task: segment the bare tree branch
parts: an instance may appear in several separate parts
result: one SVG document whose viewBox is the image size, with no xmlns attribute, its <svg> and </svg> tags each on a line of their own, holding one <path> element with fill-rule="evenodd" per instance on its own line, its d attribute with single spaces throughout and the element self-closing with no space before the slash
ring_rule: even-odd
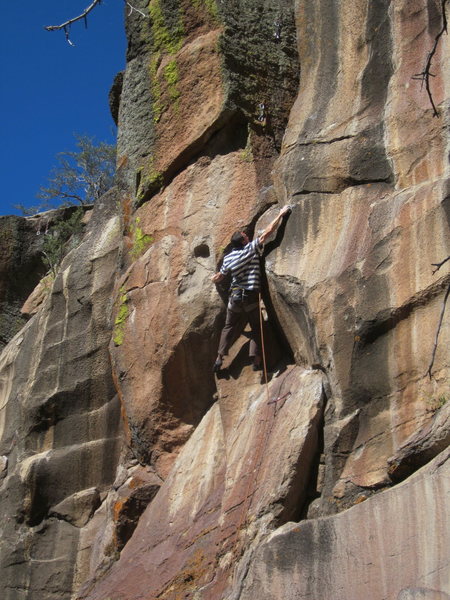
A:
<svg viewBox="0 0 450 600">
<path fill-rule="evenodd" d="M 435 274 L 446 262 L 450 260 L 450 254 L 449 256 L 439 263 L 432 263 L 432 266 L 437 267 L 433 270 L 432 274 Z"/>
<path fill-rule="evenodd" d="M 425 84 L 426 90 L 433 109 L 433 116 L 435 117 L 440 116 L 434 101 L 430 86 L 430 77 L 436 76 L 431 71 L 431 65 L 439 43 L 440 39 L 444 33 L 447 33 L 447 25 L 448 25 L 446 13 L 446 5 L 449 0 L 442 0 L 442 20 L 443 22 L 441 30 L 437 34 L 432 48 L 428 55 L 424 69 L 421 73 L 415 75 L 411 78 L 413 79 L 422 81 L 422 87 L 424 82 Z"/>
<path fill-rule="evenodd" d="M 441 329 L 443 319 L 445 311 L 448 298 L 450 294 L 450 284 L 447 289 L 442 307 L 437 329 L 435 337 L 435 340 L 433 348 L 432 357 L 430 364 L 428 368 L 427 373 L 430 379 L 432 379 L 432 370 L 438 345 L 438 341 Z"/>
<path fill-rule="evenodd" d="M 68 43 L 72 46 L 75 44 L 71 41 L 69 36 L 70 32 L 70 28 L 72 24 L 80 20 L 84 20 L 85 26 L 87 29 L 87 16 L 93 9 L 96 5 L 101 4 L 102 0 L 93 0 L 93 1 L 83 12 L 83 13 L 73 18 L 68 20 L 60 25 L 50 26 L 45 26 L 46 31 L 64 30 L 65 36 Z"/>
<path fill-rule="evenodd" d="M 79 15 L 71 19 L 70 19 L 59 25 L 53 25 L 43 27 L 48 31 L 63 30 L 67 41 L 71 46 L 75 45 L 70 38 L 70 28 L 72 24 L 83 19 L 87 29 L 87 15 L 99 4 L 101 4 L 102 0 L 93 0 L 93 2 Z M 128 0 L 124 0 L 125 5 L 129 7 L 129 16 L 135 11 L 145 18 L 146 14 L 131 4 Z"/>
<path fill-rule="evenodd" d="M 124 0 L 125 4 L 129 7 L 129 16 L 135 11 L 137 12 L 145 18 L 147 16 L 143 12 L 130 4 L 131 3 L 127 1 L 129 0 Z"/>
<path fill-rule="evenodd" d="M 427 371 L 427 373 L 430 379 L 432 378 L 432 370 L 438 345 L 438 341 L 441 329 L 447 301 L 450 294 L 450 285 L 449 285 L 445 294 L 437 329 L 436 331 L 435 340 L 433 348 L 431 361 Z M 434 275 L 446 262 L 450 260 L 450 255 L 438 263 L 432 263 L 432 266 L 436 268 L 432 271 Z"/>
<path fill-rule="evenodd" d="M 66 193 L 62 191 L 59 191 L 59 196 L 64 199 L 76 200 L 82 204 L 84 204 L 84 202 L 80 195 Z"/>
</svg>

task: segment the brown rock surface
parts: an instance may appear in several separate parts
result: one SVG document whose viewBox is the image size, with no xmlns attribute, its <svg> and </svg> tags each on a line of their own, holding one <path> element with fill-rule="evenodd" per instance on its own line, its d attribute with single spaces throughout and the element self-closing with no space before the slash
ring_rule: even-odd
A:
<svg viewBox="0 0 450 600">
<path fill-rule="evenodd" d="M 219 598 L 230 584 L 234 561 L 251 545 L 256 544 L 265 531 L 280 519 L 295 515 L 304 498 L 310 470 L 318 445 L 318 428 L 323 407 L 322 377 L 320 373 L 292 368 L 273 380 L 268 391 L 270 399 L 285 396 L 278 402 L 267 403 L 266 389 L 259 383 L 259 374 L 241 375 L 240 395 L 232 399 L 220 389 L 218 402 L 210 409 L 185 446 L 158 494 L 143 516 L 134 535 L 123 551 L 120 559 L 111 570 L 93 589 L 89 587 L 80 597 L 92 599 L 113 597 L 130 600 L 141 597 L 143 588 L 150 597 L 173 599 L 201 588 L 204 598 Z M 239 422 L 227 430 L 224 426 L 223 411 L 232 402 L 241 406 Z M 284 445 L 279 441 L 287 435 Z"/>
<path fill-rule="evenodd" d="M 448 325 L 442 328 L 431 382 L 426 375 L 445 293 L 450 281 L 446 265 L 434 275 L 431 265 L 449 255 L 449 235 L 445 115 L 444 107 L 440 119 L 434 119 L 428 97 L 411 77 L 424 60 L 442 21 L 436 8 L 423 2 L 376 3 L 361 1 L 340 9 L 338 35 L 325 35 L 326 27 L 333 27 L 328 6 L 303 2 L 297 3 L 302 77 L 301 92 L 292 110 L 281 153 L 274 170 L 278 197 L 292 199 L 295 208 L 287 225 L 284 245 L 270 263 L 274 304 L 297 360 L 306 363 L 317 362 L 327 370 L 332 398 L 325 424 L 325 482 L 320 511 L 333 511 L 350 505 L 358 495 L 390 484 L 387 460 L 406 439 L 426 426 L 432 415 L 427 408 L 431 399 L 448 395 Z M 434 65 L 439 82 L 433 89 L 437 103 L 442 101 L 448 55 L 438 52 Z M 324 35 L 311 36 L 312 29 Z"/>
<path fill-rule="evenodd" d="M 42 307 L 6 347 L 0 357 L 0 454 L 7 458 L 1 482 L 0 509 L 3 516 L 0 540 L 0 565 L 2 576 L 2 597 L 8 600 L 20 598 L 70 598 L 77 566 L 77 549 L 81 529 L 89 520 L 114 480 L 121 444 L 118 401 L 112 383 L 108 347 L 111 329 L 105 307 L 109 301 L 117 262 L 119 221 L 115 214 L 116 196 L 112 192 L 98 203 L 83 243 L 67 256 Z"/>
<path fill-rule="evenodd" d="M 49 274 L 41 279 L 35 288 L 28 297 L 25 301 L 21 309 L 22 314 L 29 317 L 33 315 L 37 312 L 49 293 L 53 283 L 53 275 Z"/>
<path fill-rule="evenodd" d="M 397 450 L 396 454 L 389 458 L 389 475 L 394 481 L 401 480 L 429 461 L 441 452 L 445 450 L 450 444 L 450 404 L 444 395 L 435 401 L 435 406 L 429 407 L 434 413 L 432 418 L 423 428 L 416 432 L 401 445 Z"/>
<path fill-rule="evenodd" d="M 177 177 L 168 188 L 138 210 L 132 220 L 150 240 L 142 255 L 133 262 L 119 283 L 126 318 L 117 327 L 111 349 L 115 373 L 128 422 L 130 443 L 140 460 L 154 462 L 163 477 L 168 474 L 167 455 L 184 443 L 213 402 L 215 386 L 211 367 L 216 349 L 218 332 L 217 319 L 220 313 L 220 299 L 209 280 L 215 269 L 215 249 L 225 244 L 235 227 L 249 223 L 252 217 L 251 204 L 257 196 L 254 166 L 242 159 L 239 151 L 223 156 L 217 156 L 207 164 L 190 166 Z M 137 244 L 136 236 L 129 252 L 132 257 Z"/>
<path fill-rule="evenodd" d="M 449 531 L 445 525 L 450 491 L 449 484 L 449 452 L 448 450 L 406 482 L 338 515 L 296 523 L 288 523 L 269 536 L 256 553 L 240 596 L 241 600 L 251 600 L 263 596 L 266 600 L 316 598 L 327 600 L 344 597 L 350 600 L 365 598 L 397 600 L 413 599 L 442 600 L 449 598 L 450 576 L 448 549 L 450 544 Z"/>
</svg>

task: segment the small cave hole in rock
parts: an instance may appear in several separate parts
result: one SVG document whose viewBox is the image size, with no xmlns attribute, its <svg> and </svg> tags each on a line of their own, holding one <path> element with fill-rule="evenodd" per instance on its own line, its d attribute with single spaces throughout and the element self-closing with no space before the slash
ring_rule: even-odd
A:
<svg viewBox="0 0 450 600">
<path fill-rule="evenodd" d="M 194 249 L 194 256 L 197 258 L 208 258 L 210 255 L 210 250 L 208 245 L 206 244 L 198 244 Z"/>
</svg>

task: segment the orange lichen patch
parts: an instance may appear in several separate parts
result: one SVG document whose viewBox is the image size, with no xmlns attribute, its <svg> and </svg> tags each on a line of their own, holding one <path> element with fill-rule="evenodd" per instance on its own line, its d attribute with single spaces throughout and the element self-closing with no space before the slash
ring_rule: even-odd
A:
<svg viewBox="0 0 450 600">
<path fill-rule="evenodd" d="M 130 489 L 135 489 L 140 487 L 145 483 L 143 479 L 140 477 L 133 476 L 128 484 Z"/>
<path fill-rule="evenodd" d="M 361 494 L 355 499 L 354 504 L 359 504 L 363 502 L 367 499 L 367 496 L 363 494 Z"/>
<path fill-rule="evenodd" d="M 178 575 L 169 581 L 163 589 L 154 596 L 160 600 L 181 600 L 187 597 L 201 585 L 204 585 L 212 575 L 212 563 L 206 556 L 202 550 L 197 550 Z"/>
<path fill-rule="evenodd" d="M 127 232 L 130 222 L 133 211 L 133 202 L 131 197 L 125 197 L 122 202 L 122 213 L 124 229 L 124 232 Z"/>
<path fill-rule="evenodd" d="M 125 499 L 120 499 L 115 502 L 113 508 L 113 517 L 115 522 L 116 522 L 120 519 L 121 513 L 128 500 L 128 498 L 123 498 Z"/>
</svg>

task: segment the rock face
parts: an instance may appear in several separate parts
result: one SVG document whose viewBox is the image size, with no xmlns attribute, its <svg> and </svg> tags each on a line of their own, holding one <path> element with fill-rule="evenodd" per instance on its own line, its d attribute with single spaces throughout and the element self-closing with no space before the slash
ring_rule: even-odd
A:
<svg viewBox="0 0 450 600">
<path fill-rule="evenodd" d="M 308 481 L 305 476 L 314 459 L 323 400 L 322 374 L 294 369 L 285 374 L 283 392 L 291 395 L 282 401 L 282 408 L 275 402 L 268 406 L 265 391 L 258 382 L 242 382 L 242 409 L 237 415 L 226 394 L 210 409 L 187 443 L 158 494 L 141 519 L 134 535 L 123 550 L 120 560 L 94 589 L 89 586 L 81 598 L 107 598 L 113 594 L 117 598 L 140 598 L 144 588 L 149 597 L 172 598 L 202 590 L 202 597 L 211 599 L 223 597 L 236 560 L 248 546 L 253 547 L 276 522 L 294 516 L 304 497 Z M 289 443 L 280 449 L 279 439 L 289 430 Z M 271 386 L 271 393 L 278 393 L 280 382 Z M 242 455 L 247 456 L 247 466 L 242 464 Z"/>
<path fill-rule="evenodd" d="M 67 256 L 41 309 L 10 342 L 1 355 L 1 410 L 0 417 L 1 455 L 7 459 L 2 473 L 0 502 L 2 515 L 0 550 L 3 598 L 66 598 L 70 596 L 86 554 L 83 527 L 104 502 L 106 493 L 116 477 L 116 468 L 121 447 L 120 408 L 112 380 L 107 346 L 111 329 L 108 313 L 114 276 L 117 263 L 119 220 L 115 214 L 117 197 L 112 193 L 98 204 L 83 243 Z"/>
<path fill-rule="evenodd" d="M 16 216 L 1 216 L 0 221 L 0 309 L 1 313 L 0 322 L 0 345 L 2 349 L 26 323 L 26 318 L 20 313 L 23 304 L 45 273 L 46 270 L 42 260 L 42 239 L 50 219 L 44 216 L 38 216 L 34 218 L 28 218 Z"/>
<path fill-rule="evenodd" d="M 34 310 L 30 303 L 23 311 L 23 305 L 48 270 L 44 263 L 42 251 L 45 234 L 52 229 L 57 220 L 68 218 L 76 208 L 74 206 L 46 211 L 32 217 L 6 216 L 0 216 L 0 348 L 2 349 L 27 322 L 27 318 Z M 48 291 L 50 284 L 44 281 L 40 288 L 45 296 Z"/>
<path fill-rule="evenodd" d="M 332 45 L 319 35 L 317 45 L 311 42 L 307 27 L 317 30 L 329 23 L 328 7 L 312 9 L 311 3 L 301 2 L 298 7 L 300 44 L 309 44 L 300 51 L 303 85 L 290 117 L 283 148 L 275 169 L 278 197 L 294 199 L 295 207 L 287 226 L 283 250 L 272 262 L 274 297 L 282 323 L 291 318 L 290 300 L 300 296 L 305 323 L 299 323 L 300 336 L 286 331 L 297 360 L 316 361 L 326 368 L 334 401 L 325 423 L 325 479 L 320 511 L 334 511 L 350 504 L 361 492 L 390 485 L 386 460 L 411 434 L 421 428 L 431 417 L 429 408 L 448 388 L 448 326 L 443 328 L 431 380 L 425 376 L 431 360 L 435 333 L 445 292 L 449 284 L 448 266 L 433 274 L 432 264 L 448 257 L 449 227 L 448 165 L 444 149 L 447 143 L 444 120 L 433 118 L 428 99 L 410 77 L 441 25 L 439 14 L 424 3 L 357 2 L 350 10 L 339 10 L 339 29 Z M 436 59 L 436 74 L 442 72 L 443 79 L 432 89 L 436 100 L 446 106 L 443 86 L 446 57 L 441 63 Z"/>
<path fill-rule="evenodd" d="M 135 11 L 127 11 L 128 67 L 114 85 L 111 101 L 118 123 L 118 185 L 95 208 L 82 244 L 68 255 L 43 305 L 0 354 L 0 506 L 4 515 L 0 546 L 2 581 L 6 600 L 83 599 L 248 600 L 257 598 L 442 599 L 450 596 L 445 515 L 448 510 L 449 372 L 449 257 L 448 76 L 448 37 L 440 37 L 432 63 L 432 94 L 439 113 L 435 118 L 427 94 L 412 77 L 420 71 L 443 23 L 441 2 L 420 0 L 335 2 L 242 0 L 234 1 L 134 0 Z M 269 379 L 250 369 L 246 333 L 237 340 L 218 377 L 211 370 L 224 317 L 224 292 L 210 283 L 232 232 L 247 227 L 251 234 L 261 231 L 285 203 L 293 210 L 265 251 L 264 334 Z"/>
<path fill-rule="evenodd" d="M 450 543 L 448 528 L 441 529 L 440 524 L 445 522 L 445 505 L 450 493 L 449 482 L 449 450 L 406 482 L 336 516 L 286 524 L 268 537 L 258 550 L 253 560 L 240 599 L 247 600 L 263 596 L 268 599 L 285 598 L 289 600 L 308 598 L 333 599 L 343 594 L 350 600 L 356 600 L 363 597 L 404 599 L 408 598 L 443 599 L 449 598 L 450 568 L 448 561 L 448 548 Z"/>
</svg>

